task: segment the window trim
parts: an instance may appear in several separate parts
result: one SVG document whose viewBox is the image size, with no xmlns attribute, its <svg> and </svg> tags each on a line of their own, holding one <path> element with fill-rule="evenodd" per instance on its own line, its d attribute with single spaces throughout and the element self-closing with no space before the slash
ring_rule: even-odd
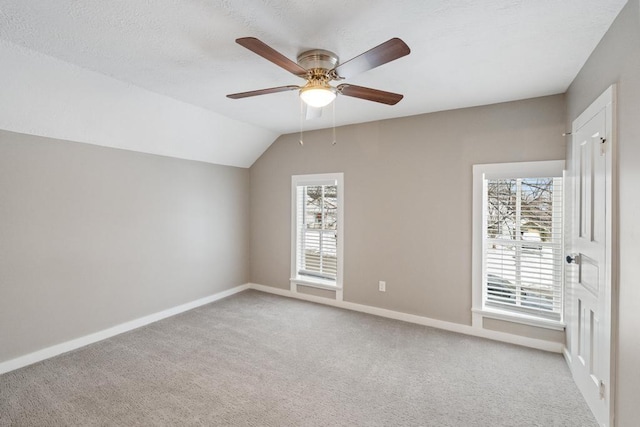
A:
<svg viewBox="0 0 640 427">
<path fill-rule="evenodd" d="M 484 307 L 483 302 L 483 228 L 485 221 L 485 213 L 483 204 L 484 194 L 484 179 L 493 179 L 538 178 L 549 177 L 564 177 L 565 160 L 554 160 L 552 161 L 542 161 L 484 164 L 473 165 L 473 174 L 472 243 L 472 326 L 476 328 L 483 328 L 483 318 L 489 318 L 502 320 L 555 330 L 563 330 L 565 326 L 563 314 L 560 321 L 543 319 L 522 313 L 491 307 Z M 563 217 L 565 207 L 563 202 Z M 562 184 L 566 186 L 564 178 Z"/>
<path fill-rule="evenodd" d="M 291 186 L 291 253 L 290 276 L 290 291 L 297 292 L 298 285 L 336 291 L 336 300 L 342 301 L 343 291 L 343 268 L 344 224 L 344 173 L 326 173 L 320 174 L 292 175 Z M 301 186 L 318 185 L 329 185 L 334 183 L 337 187 L 337 201 L 338 205 L 337 216 L 337 265 L 336 278 L 335 282 L 320 277 L 316 278 L 312 276 L 302 276 L 298 275 L 297 263 L 297 243 L 298 239 L 297 208 L 297 187 Z"/>
</svg>

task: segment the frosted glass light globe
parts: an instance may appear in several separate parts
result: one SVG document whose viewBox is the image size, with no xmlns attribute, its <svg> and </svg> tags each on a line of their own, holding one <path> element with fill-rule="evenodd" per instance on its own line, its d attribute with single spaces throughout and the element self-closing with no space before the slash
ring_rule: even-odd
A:
<svg viewBox="0 0 640 427">
<path fill-rule="evenodd" d="M 309 106 L 317 108 L 321 108 L 325 106 L 330 104 L 336 97 L 336 93 L 335 89 L 327 85 L 328 86 L 306 86 L 300 90 L 300 96 L 303 101 Z"/>
</svg>

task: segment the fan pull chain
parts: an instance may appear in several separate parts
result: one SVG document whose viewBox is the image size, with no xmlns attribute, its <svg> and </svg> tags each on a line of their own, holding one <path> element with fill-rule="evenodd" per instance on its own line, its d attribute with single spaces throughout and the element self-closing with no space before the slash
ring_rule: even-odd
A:
<svg viewBox="0 0 640 427">
<path fill-rule="evenodd" d="M 334 100 L 332 107 L 332 116 L 333 122 L 332 137 L 333 139 L 331 144 L 335 146 L 337 142 L 336 137 L 336 129 L 335 116 L 335 112 L 336 106 L 335 108 L 336 102 L 338 100 Z"/>
<path fill-rule="evenodd" d="M 300 97 L 300 125 L 299 142 L 300 146 L 304 145 L 303 137 L 303 133 L 304 107 L 302 99 Z"/>
</svg>

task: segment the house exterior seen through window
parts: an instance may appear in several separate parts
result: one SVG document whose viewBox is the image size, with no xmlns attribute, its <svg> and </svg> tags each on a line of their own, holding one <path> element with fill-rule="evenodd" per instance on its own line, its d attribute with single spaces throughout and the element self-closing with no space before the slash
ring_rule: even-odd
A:
<svg viewBox="0 0 640 427">
<path fill-rule="evenodd" d="M 299 284 L 336 289 L 341 288 L 342 246 L 341 238 L 342 234 L 342 174 L 323 174 L 321 175 L 297 175 L 292 178 L 292 285 Z"/>
<path fill-rule="evenodd" d="M 311 185 L 309 186 L 298 186 L 297 190 L 298 210 L 297 215 L 298 229 L 298 274 L 326 279 L 335 281 L 337 272 L 337 185 Z"/>
<path fill-rule="evenodd" d="M 484 165 L 474 165 L 473 304 L 474 326 L 481 325 L 483 316 L 558 329 L 562 328 L 563 316 L 563 175 L 564 161 L 545 161 Z"/>
<path fill-rule="evenodd" d="M 484 233 L 485 237 L 484 264 L 486 287 L 484 295 L 485 306 L 491 306 L 511 311 L 517 311 L 560 321 L 562 314 L 562 177 L 544 177 L 539 178 L 492 179 L 486 180 Z"/>
</svg>

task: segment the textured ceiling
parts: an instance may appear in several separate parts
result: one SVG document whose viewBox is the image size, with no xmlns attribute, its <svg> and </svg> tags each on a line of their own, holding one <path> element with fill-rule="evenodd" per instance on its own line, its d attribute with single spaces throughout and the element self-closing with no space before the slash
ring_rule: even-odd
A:
<svg viewBox="0 0 640 427">
<path fill-rule="evenodd" d="M 335 122 L 340 125 L 520 99 L 564 92 L 627 0 L 387 0 L 383 1 L 305 0 L 136 0 L 0 0 L 0 39 L 114 78 L 279 134 L 298 131 L 300 126 L 300 106 L 296 92 L 287 92 L 240 100 L 226 99 L 225 94 L 283 85 L 300 84 L 301 80 L 233 42 L 238 37 L 255 36 L 293 60 L 303 50 L 318 48 L 334 51 L 345 61 L 393 37 L 401 37 L 413 50 L 410 55 L 354 77 L 347 82 L 404 94 L 405 98 L 395 107 L 340 96 L 336 103 Z M 330 106 L 321 118 L 304 121 L 305 130 L 332 126 Z"/>
</svg>

